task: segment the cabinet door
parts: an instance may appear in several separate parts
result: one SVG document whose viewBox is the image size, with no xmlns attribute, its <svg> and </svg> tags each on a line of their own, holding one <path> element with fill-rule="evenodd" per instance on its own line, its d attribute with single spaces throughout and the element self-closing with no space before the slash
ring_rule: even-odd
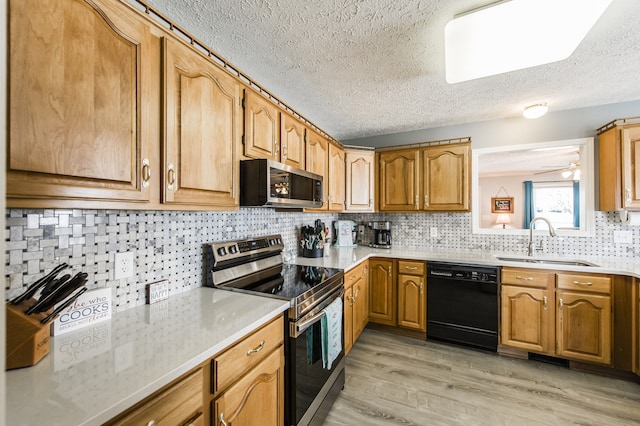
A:
<svg viewBox="0 0 640 426">
<path fill-rule="evenodd" d="M 344 306 L 344 335 L 345 355 L 348 355 L 352 347 L 354 341 L 353 336 L 354 314 L 354 310 L 355 300 L 353 296 L 353 286 L 346 287 L 348 275 L 345 275 L 345 283 Z"/>
<path fill-rule="evenodd" d="M 367 325 L 369 318 L 369 266 L 367 262 L 361 269 L 361 276 L 354 286 L 354 296 L 355 300 L 354 315 L 354 325 L 353 336 L 354 343 Z"/>
<path fill-rule="evenodd" d="M 212 402 L 212 413 L 213 411 L 212 423 L 216 425 L 280 425 L 284 424 L 284 350 L 282 346 L 270 355 Z"/>
<path fill-rule="evenodd" d="M 640 170 L 637 169 L 640 167 L 640 126 L 621 129 L 621 133 L 623 158 L 622 162 L 623 168 L 623 207 L 636 209 L 640 208 Z"/>
<path fill-rule="evenodd" d="M 343 149 L 333 143 L 329 143 L 329 158 L 329 170 L 327 179 L 329 188 L 329 211 L 343 211 L 345 206 L 345 154 Z"/>
<path fill-rule="evenodd" d="M 7 197 L 43 199 L 149 201 L 151 192 L 148 183 L 151 167 L 158 167 L 155 153 L 159 132 L 152 117 L 159 105 L 157 90 L 160 81 L 157 62 L 158 52 L 153 50 L 149 28 L 116 2 L 67 0 L 15 0 L 9 4 L 9 120 L 7 176 Z"/>
<path fill-rule="evenodd" d="M 382 211 L 413 211 L 418 210 L 419 206 L 418 191 L 419 186 L 418 175 L 418 164 L 419 152 L 416 150 L 406 150 L 404 151 L 392 151 L 380 153 L 379 160 L 379 209 Z"/>
<path fill-rule="evenodd" d="M 316 210 L 328 210 L 328 205 L 329 180 L 328 171 L 328 143 L 326 139 L 314 132 L 307 129 L 306 132 L 306 170 L 313 173 L 323 176 L 323 206 Z"/>
<path fill-rule="evenodd" d="M 468 211 L 470 207 L 469 197 L 470 175 L 469 171 L 470 149 L 469 144 L 454 144 L 452 145 L 425 148 L 422 152 L 422 171 L 423 187 L 422 201 L 424 210 L 437 211 Z"/>
<path fill-rule="evenodd" d="M 395 275 L 393 265 L 393 261 L 381 259 L 372 259 L 370 263 L 369 321 L 376 323 L 396 326 L 396 288 L 394 280 Z"/>
<path fill-rule="evenodd" d="M 303 123 L 286 113 L 281 112 L 281 131 L 280 135 L 281 153 L 281 157 L 280 161 L 285 164 L 302 169 L 305 169 L 305 127 Z"/>
<path fill-rule="evenodd" d="M 398 326 L 426 332 L 426 298 L 424 288 L 424 278 L 421 276 L 398 274 Z"/>
<path fill-rule="evenodd" d="M 609 365 L 611 361 L 611 297 L 591 294 L 571 293 L 557 290 L 556 350 L 557 356 Z"/>
<path fill-rule="evenodd" d="M 280 161 L 280 145 L 279 110 L 275 105 L 260 95 L 248 89 L 245 89 L 243 102 L 244 114 L 244 155 L 253 158 L 263 158 Z"/>
<path fill-rule="evenodd" d="M 351 211 L 370 212 L 374 211 L 374 201 L 375 179 L 374 160 L 375 154 L 373 151 L 345 150 L 345 161 L 346 165 L 345 176 L 346 190 L 345 211 Z"/>
<path fill-rule="evenodd" d="M 553 300 L 548 290 L 524 287 L 502 285 L 501 299 L 501 344 L 507 346 L 540 353 L 553 353 L 554 347 L 553 341 L 554 331 L 554 317 Z"/>
<path fill-rule="evenodd" d="M 165 134 L 164 149 L 163 202 L 170 203 L 225 207 L 234 207 L 238 205 L 237 190 L 239 176 L 235 150 L 239 144 L 241 131 L 240 86 L 233 78 L 218 68 L 209 60 L 195 51 L 179 42 L 164 38 L 163 43 L 164 57 Z"/>
</svg>

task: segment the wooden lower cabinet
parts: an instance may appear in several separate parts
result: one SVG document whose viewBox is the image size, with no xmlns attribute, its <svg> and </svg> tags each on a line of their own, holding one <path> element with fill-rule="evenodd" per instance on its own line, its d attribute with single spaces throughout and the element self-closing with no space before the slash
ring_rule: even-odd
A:
<svg viewBox="0 0 640 426">
<path fill-rule="evenodd" d="M 545 289 L 511 286 L 502 286 L 501 309 L 502 313 L 501 324 L 501 337 L 503 345 L 534 352 L 547 353 L 553 349 L 554 311 L 553 306 L 549 309 L 549 292 Z"/>
<path fill-rule="evenodd" d="M 389 259 L 370 259 L 370 274 L 369 315 L 369 321 L 380 324 L 395 326 L 397 324 L 396 319 L 396 309 L 397 291 L 395 283 L 395 274 L 394 261 Z"/>
<path fill-rule="evenodd" d="M 212 425 L 254 425 L 277 426 L 284 424 L 284 350 L 281 345 L 279 348 L 252 369 L 215 399 L 212 403 Z"/>
<path fill-rule="evenodd" d="M 411 329 L 426 332 L 426 283 L 424 262 L 406 261 L 398 261 L 398 276 L 397 280 L 398 290 L 398 303 L 397 326 Z"/>
<path fill-rule="evenodd" d="M 509 268 L 503 268 L 502 273 L 501 304 L 501 345 L 538 353 L 579 361 L 595 363 L 609 366 L 612 362 L 612 277 L 607 275 L 593 275 L 578 273 L 557 273 L 546 271 Z"/>
<path fill-rule="evenodd" d="M 369 262 L 365 261 L 345 273 L 344 279 L 345 285 L 344 310 L 344 332 L 345 354 L 348 354 L 354 344 L 368 323 L 369 313 L 369 285 L 368 276 Z"/>
<path fill-rule="evenodd" d="M 556 354 L 560 357 L 609 365 L 611 361 L 611 297 L 607 296 L 582 293 L 571 293 L 559 290 L 556 295 L 557 301 L 556 338 Z"/>
<path fill-rule="evenodd" d="M 115 419 L 106 424 L 110 426 L 141 425 L 204 425 L 203 394 L 204 379 L 202 367 L 190 373 L 185 377 L 166 387 Z"/>
</svg>

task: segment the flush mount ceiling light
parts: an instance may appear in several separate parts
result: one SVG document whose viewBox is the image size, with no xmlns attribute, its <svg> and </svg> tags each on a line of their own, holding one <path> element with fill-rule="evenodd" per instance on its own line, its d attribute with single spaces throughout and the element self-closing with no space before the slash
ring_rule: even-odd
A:
<svg viewBox="0 0 640 426">
<path fill-rule="evenodd" d="M 613 0 L 508 0 L 498 2 L 456 17 L 447 23 L 445 30 L 445 53 L 446 81 L 451 84 L 563 60 L 569 57 Z"/>
<path fill-rule="evenodd" d="M 546 103 L 540 103 L 542 104 L 537 104 L 526 107 L 523 111 L 523 116 L 528 119 L 535 119 L 540 117 L 544 115 L 548 111 L 548 107 Z"/>
</svg>

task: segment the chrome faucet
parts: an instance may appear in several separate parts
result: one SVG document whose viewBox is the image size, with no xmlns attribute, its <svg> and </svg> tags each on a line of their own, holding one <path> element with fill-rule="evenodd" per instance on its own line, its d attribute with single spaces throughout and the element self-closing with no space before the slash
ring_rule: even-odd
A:
<svg viewBox="0 0 640 426">
<path fill-rule="evenodd" d="M 550 236 L 556 236 L 556 232 L 551 223 L 547 218 L 541 217 L 539 216 L 532 219 L 529 225 L 530 235 L 529 234 L 528 252 L 528 256 L 534 256 L 536 253 L 536 249 L 533 238 L 533 228 L 534 230 L 533 224 L 537 221 L 541 220 L 547 223 L 549 230 Z"/>
</svg>

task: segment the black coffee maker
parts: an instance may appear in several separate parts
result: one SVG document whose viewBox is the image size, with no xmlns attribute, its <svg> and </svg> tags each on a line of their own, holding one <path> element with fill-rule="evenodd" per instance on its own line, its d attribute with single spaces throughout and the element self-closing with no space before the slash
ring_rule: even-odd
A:
<svg viewBox="0 0 640 426">
<path fill-rule="evenodd" d="M 378 248 L 391 248 L 391 222 L 387 221 L 380 221 L 378 222 L 372 222 L 370 226 L 374 232 L 374 241 L 368 245 L 371 247 Z"/>
</svg>

